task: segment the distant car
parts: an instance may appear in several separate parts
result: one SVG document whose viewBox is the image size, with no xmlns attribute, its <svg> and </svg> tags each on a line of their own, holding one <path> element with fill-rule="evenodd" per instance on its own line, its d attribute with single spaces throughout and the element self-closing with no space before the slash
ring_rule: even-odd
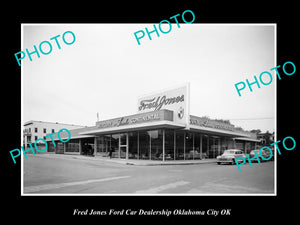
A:
<svg viewBox="0 0 300 225">
<path fill-rule="evenodd" d="M 257 158 L 255 157 L 255 153 L 254 153 L 255 151 L 257 155 L 260 161 L 260 162 L 264 162 L 265 160 L 263 159 L 268 159 L 270 156 L 270 152 L 266 150 L 263 149 L 261 152 L 261 156 L 260 154 L 260 150 L 259 149 L 257 150 L 252 150 L 249 154 L 249 158 L 251 158 L 251 162 L 258 162 Z"/>
<path fill-rule="evenodd" d="M 236 149 L 228 149 L 230 150 L 225 150 L 222 155 L 218 156 L 217 157 L 217 163 L 219 166 L 222 162 L 223 163 L 235 164 L 235 158 L 243 157 L 247 158 L 246 157 L 243 151 Z M 241 159 L 237 161 L 239 162 L 244 160 L 242 159 Z"/>
</svg>

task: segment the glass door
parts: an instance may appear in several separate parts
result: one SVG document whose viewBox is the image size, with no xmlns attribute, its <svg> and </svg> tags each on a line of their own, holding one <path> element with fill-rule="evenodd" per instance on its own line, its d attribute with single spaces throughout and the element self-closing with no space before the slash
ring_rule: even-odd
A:
<svg viewBox="0 0 300 225">
<path fill-rule="evenodd" d="M 128 134 L 126 133 L 121 133 L 119 139 L 119 158 L 124 158 L 128 159 Z"/>
</svg>

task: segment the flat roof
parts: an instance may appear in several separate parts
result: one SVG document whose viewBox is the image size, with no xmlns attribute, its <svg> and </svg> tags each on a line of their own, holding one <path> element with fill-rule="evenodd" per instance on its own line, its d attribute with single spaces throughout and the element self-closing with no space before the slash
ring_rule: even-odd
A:
<svg viewBox="0 0 300 225">
<path fill-rule="evenodd" d="M 128 132 L 140 130 L 145 130 L 154 129 L 167 128 L 172 129 L 185 128 L 185 125 L 176 123 L 171 121 L 156 121 L 154 122 L 150 122 L 146 124 L 139 124 L 127 125 L 120 127 L 100 128 L 101 129 L 97 128 L 95 130 L 85 131 L 80 132 L 79 134 L 83 135 L 90 134 L 95 134 L 93 135 L 102 134 L 109 134 L 119 132 Z"/>
<path fill-rule="evenodd" d="M 239 140 L 251 141 L 260 142 L 256 137 L 256 135 L 250 132 L 243 131 L 237 128 L 232 124 L 228 122 L 223 122 L 219 120 L 212 120 L 206 117 L 199 117 L 190 115 L 190 123 L 186 124 L 174 122 L 174 111 L 164 109 L 160 110 L 120 117 L 102 121 L 97 121 L 95 126 L 88 127 L 84 127 L 76 129 L 70 130 L 71 135 L 71 139 L 76 139 L 94 137 L 97 135 L 118 133 L 123 132 L 129 132 L 143 130 L 149 130 L 165 128 L 168 129 L 182 129 L 207 134 L 220 136 L 220 135 L 238 139 Z M 63 132 L 60 134 L 61 138 L 68 138 L 67 133 Z M 53 135 L 53 140 L 58 140 L 57 134 Z M 50 136 L 45 140 L 50 141 Z"/>
<path fill-rule="evenodd" d="M 38 123 L 53 124 L 65 125 L 72 126 L 83 127 L 87 127 L 87 126 L 72 124 L 63 123 L 55 122 L 38 121 L 36 121 L 38 120 L 31 120 L 26 122 L 22 125 L 25 126 L 30 125 L 34 123 Z"/>
</svg>

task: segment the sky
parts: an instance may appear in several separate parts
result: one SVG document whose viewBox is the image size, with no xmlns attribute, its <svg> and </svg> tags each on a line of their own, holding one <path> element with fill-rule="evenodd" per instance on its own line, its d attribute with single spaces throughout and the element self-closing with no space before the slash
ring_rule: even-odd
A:
<svg viewBox="0 0 300 225">
<path fill-rule="evenodd" d="M 207 116 L 212 119 L 228 119 L 236 126 L 240 126 L 246 130 L 258 129 L 271 132 L 275 131 L 276 74 L 269 69 L 276 66 L 275 29 L 274 24 L 185 24 L 181 21 L 180 28 L 172 22 L 172 30 L 167 34 L 160 33 L 159 38 L 155 33 L 151 33 L 152 41 L 146 36 L 140 40 L 139 46 L 133 34 L 139 30 L 152 29 L 154 24 L 22 24 L 22 52 L 26 49 L 32 53 L 35 44 L 38 49 L 40 42 L 49 41 L 52 45 L 52 52 L 47 55 L 40 54 L 40 58 L 35 54 L 31 55 L 32 61 L 26 56 L 22 61 L 22 87 L 23 123 L 30 120 L 37 120 L 89 126 L 93 126 L 97 120 L 97 111 L 101 120 L 110 119 L 137 113 L 137 101 L 139 96 L 159 91 L 190 82 L 190 114 L 197 116 Z M 262 71 L 269 71 L 273 76 L 273 82 L 268 86 L 261 85 L 260 90 L 256 85 L 252 85 L 253 93 L 248 88 L 240 92 L 243 96 L 239 97 L 234 85 L 247 79 L 254 82 L 254 75 L 258 77 Z M 75 34 L 76 40 L 72 45 L 66 45 L 62 39 L 62 35 L 67 31 L 71 31 Z M 58 49 L 55 40 L 49 40 L 57 35 L 61 49 Z M 66 41 L 72 41 L 72 36 L 66 35 Z M 48 51 L 46 43 L 42 50 Z"/>
</svg>

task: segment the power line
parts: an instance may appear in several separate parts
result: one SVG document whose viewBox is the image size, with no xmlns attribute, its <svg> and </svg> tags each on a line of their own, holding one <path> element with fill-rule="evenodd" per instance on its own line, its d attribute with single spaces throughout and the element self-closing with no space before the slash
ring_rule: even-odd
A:
<svg viewBox="0 0 300 225">
<path fill-rule="evenodd" d="M 227 119 L 230 120 L 263 120 L 274 119 L 274 117 L 263 117 L 259 118 L 245 118 L 231 119 Z"/>
</svg>

